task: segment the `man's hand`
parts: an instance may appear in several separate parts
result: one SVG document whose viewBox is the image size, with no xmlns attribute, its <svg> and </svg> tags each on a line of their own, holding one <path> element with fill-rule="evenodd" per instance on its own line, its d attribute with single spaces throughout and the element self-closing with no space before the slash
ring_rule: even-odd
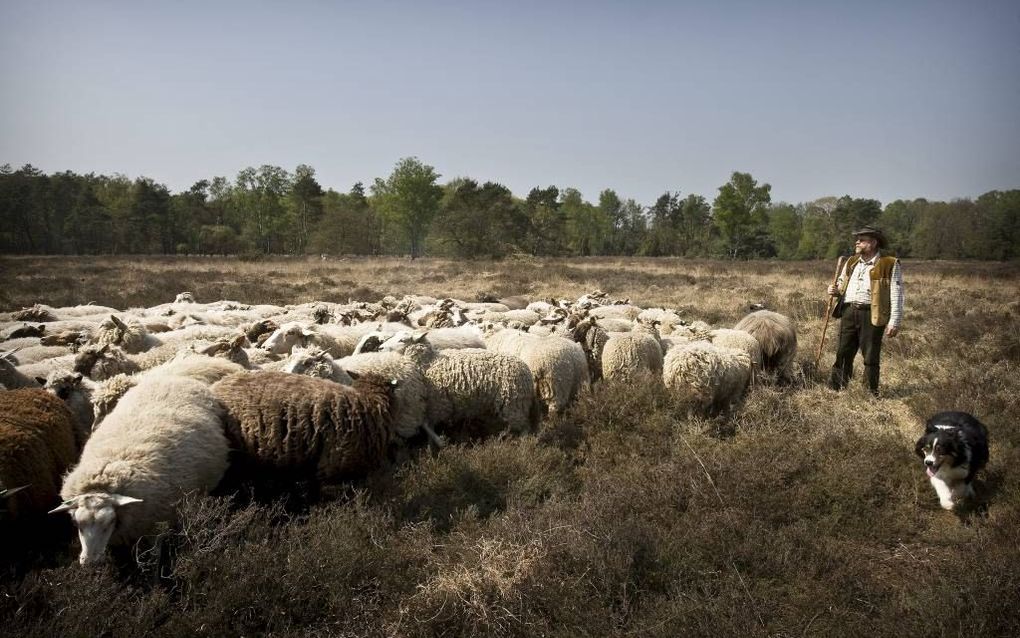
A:
<svg viewBox="0 0 1020 638">
<path fill-rule="evenodd" d="M 894 337 L 899 333 L 899 328 L 892 326 L 888 326 L 885 332 L 885 336 Z"/>
<path fill-rule="evenodd" d="M 828 287 L 827 291 L 830 296 L 838 296 L 838 290 L 836 284 L 832 284 Z"/>
</svg>

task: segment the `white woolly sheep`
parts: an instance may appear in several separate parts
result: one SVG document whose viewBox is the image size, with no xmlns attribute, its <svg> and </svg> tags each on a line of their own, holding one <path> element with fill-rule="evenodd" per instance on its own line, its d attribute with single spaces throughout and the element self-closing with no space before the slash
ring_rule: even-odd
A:
<svg viewBox="0 0 1020 638">
<path fill-rule="evenodd" d="M 751 360 L 752 370 L 762 370 L 763 357 L 761 345 L 756 338 L 743 330 L 721 328 L 710 331 L 710 341 L 715 345 L 737 349 L 747 353 Z"/>
<path fill-rule="evenodd" d="M 136 320 L 123 321 L 115 315 L 111 314 L 108 319 L 104 320 L 93 335 L 91 342 L 100 345 L 108 344 L 120 346 L 126 353 L 135 354 L 146 351 L 160 344 L 161 340 L 149 335 L 144 326 Z"/>
<path fill-rule="evenodd" d="M 518 358 L 484 350 L 472 349 L 438 350 L 428 343 L 426 334 L 403 331 L 383 344 L 382 350 L 402 353 L 421 368 L 426 381 L 427 421 L 430 426 L 446 425 L 448 431 L 459 437 L 508 432 L 518 434 L 533 431 L 537 425 L 539 417 L 539 405 L 535 395 L 534 378 L 526 364 Z"/>
<path fill-rule="evenodd" d="M 228 444 L 223 428 L 223 407 L 204 384 L 194 380 L 170 375 L 156 375 L 141 381 L 124 395 L 114 410 L 105 418 L 86 444 L 79 462 L 64 480 L 61 496 L 65 501 L 52 512 L 68 511 L 78 528 L 82 549 L 79 561 L 84 564 L 101 560 L 108 544 L 127 544 L 152 531 L 158 521 L 176 521 L 175 505 L 181 497 L 190 492 L 206 493 L 216 486 L 227 468 Z"/>
<path fill-rule="evenodd" d="M 393 425 L 396 432 L 401 438 L 411 438 L 424 428 L 436 443 L 442 445 L 426 422 L 427 394 L 426 381 L 421 370 L 413 361 L 396 352 L 370 352 L 348 356 L 338 360 L 334 363 L 350 376 L 374 375 L 396 380 L 397 384 L 394 395 L 393 416 Z"/>
<path fill-rule="evenodd" d="M 734 328 L 749 333 L 757 339 L 762 349 L 762 369 L 767 372 L 773 372 L 781 376 L 787 375 L 797 350 L 797 338 L 795 324 L 791 319 L 779 313 L 767 310 L 760 310 L 748 314 L 737 323 Z"/>
<path fill-rule="evenodd" d="M 590 386 L 590 375 L 585 353 L 579 344 L 558 336 L 541 337 L 509 329 L 502 329 L 488 334 L 485 339 L 488 350 L 517 357 L 524 361 L 533 375 L 537 397 L 544 411 L 551 413 L 561 412 L 584 390 Z"/>
<path fill-rule="evenodd" d="M 392 413 L 395 381 L 372 375 L 361 377 L 350 387 L 322 379 L 279 372 L 256 372 L 230 376 L 211 387 L 227 409 L 226 431 L 233 447 L 241 452 L 242 461 L 263 469 L 326 481 L 365 474 L 380 465 L 393 438 Z"/>
<path fill-rule="evenodd" d="M 261 347 L 274 354 L 288 354 L 295 346 L 300 345 L 304 347 L 317 346 L 328 352 L 334 359 L 352 354 L 360 339 L 366 334 L 375 330 L 382 331 L 403 329 L 407 327 L 399 324 L 397 328 L 390 328 L 391 324 L 375 324 L 367 323 L 350 326 L 318 325 L 305 326 L 298 322 L 289 322 L 284 324 L 262 343 Z"/>
<path fill-rule="evenodd" d="M 751 377 L 751 358 L 743 351 L 720 346 L 704 341 L 692 341 L 677 345 L 668 352 L 664 361 L 662 377 L 666 387 L 685 402 L 691 410 L 706 414 L 716 414 L 730 409 L 743 399 Z"/>
<path fill-rule="evenodd" d="M 278 371 L 294 374 L 299 374 L 312 377 L 325 379 L 346 385 L 351 385 L 354 381 L 344 369 L 340 367 L 329 353 L 316 346 L 305 348 L 297 345 L 280 367 Z"/>
<path fill-rule="evenodd" d="M 632 332 L 618 333 L 610 333 L 601 353 L 602 377 L 612 380 L 634 380 L 644 374 L 658 375 L 662 373 L 663 356 L 660 342 L 657 333 L 640 326 Z"/>
<path fill-rule="evenodd" d="M 75 442 L 74 418 L 62 401 L 41 389 L 14 389 L 0 392 L 0 490 L 9 492 L 5 506 L 11 518 L 42 514 L 59 502 L 58 496 L 62 474 L 75 462 L 79 450 Z"/>
</svg>

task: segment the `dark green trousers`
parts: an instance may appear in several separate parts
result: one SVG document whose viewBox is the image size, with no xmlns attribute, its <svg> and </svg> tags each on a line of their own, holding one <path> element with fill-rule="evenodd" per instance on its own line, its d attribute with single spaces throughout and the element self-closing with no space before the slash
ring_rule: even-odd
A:
<svg viewBox="0 0 1020 638">
<path fill-rule="evenodd" d="M 830 385 L 833 389 L 839 390 L 846 386 L 852 377 L 854 360 L 858 351 L 862 354 L 864 366 L 864 380 L 871 392 L 877 395 L 878 391 L 880 371 L 880 353 L 884 327 L 872 326 L 870 306 L 859 307 L 847 306 L 840 320 L 840 328 L 838 340 L 836 359 L 831 372 Z"/>
</svg>

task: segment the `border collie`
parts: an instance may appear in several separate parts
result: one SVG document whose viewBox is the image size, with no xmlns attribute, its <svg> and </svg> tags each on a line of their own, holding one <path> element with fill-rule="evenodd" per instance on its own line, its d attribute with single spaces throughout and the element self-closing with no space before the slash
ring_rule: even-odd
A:
<svg viewBox="0 0 1020 638">
<path fill-rule="evenodd" d="M 984 467 L 989 457 L 986 427 L 972 415 L 964 412 L 945 411 L 936 414 L 928 420 L 924 433 L 916 444 L 915 453 L 923 459 L 927 475 L 939 498 L 941 506 L 949 511 L 974 494 L 972 481 L 976 473 Z"/>
</svg>

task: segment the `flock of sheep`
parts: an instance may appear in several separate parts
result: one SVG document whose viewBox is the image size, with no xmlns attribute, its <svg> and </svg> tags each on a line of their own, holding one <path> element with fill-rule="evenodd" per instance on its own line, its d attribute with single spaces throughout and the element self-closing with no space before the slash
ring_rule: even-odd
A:
<svg viewBox="0 0 1020 638">
<path fill-rule="evenodd" d="M 561 412 L 600 379 L 658 379 L 696 413 L 716 414 L 734 409 L 757 377 L 789 374 L 797 344 L 795 326 L 786 316 L 766 310 L 753 311 L 732 328 L 715 328 L 662 307 L 644 309 L 596 290 L 576 300 L 530 301 L 519 297 L 475 303 L 418 296 L 342 304 L 319 302 L 284 307 L 231 302 L 197 303 L 190 293 L 181 293 L 173 303 L 125 311 L 94 305 L 59 308 L 38 305 L 0 316 L 0 508 L 8 519 L 68 511 L 79 530 L 82 564 L 101 560 L 110 545 L 132 543 L 162 521 L 174 521 L 176 504 L 185 493 L 212 491 L 231 467 L 254 478 L 274 476 L 323 482 L 362 476 L 383 464 L 391 447 L 427 441 L 437 446 L 482 437 L 535 432 L 544 414 Z"/>
</svg>

